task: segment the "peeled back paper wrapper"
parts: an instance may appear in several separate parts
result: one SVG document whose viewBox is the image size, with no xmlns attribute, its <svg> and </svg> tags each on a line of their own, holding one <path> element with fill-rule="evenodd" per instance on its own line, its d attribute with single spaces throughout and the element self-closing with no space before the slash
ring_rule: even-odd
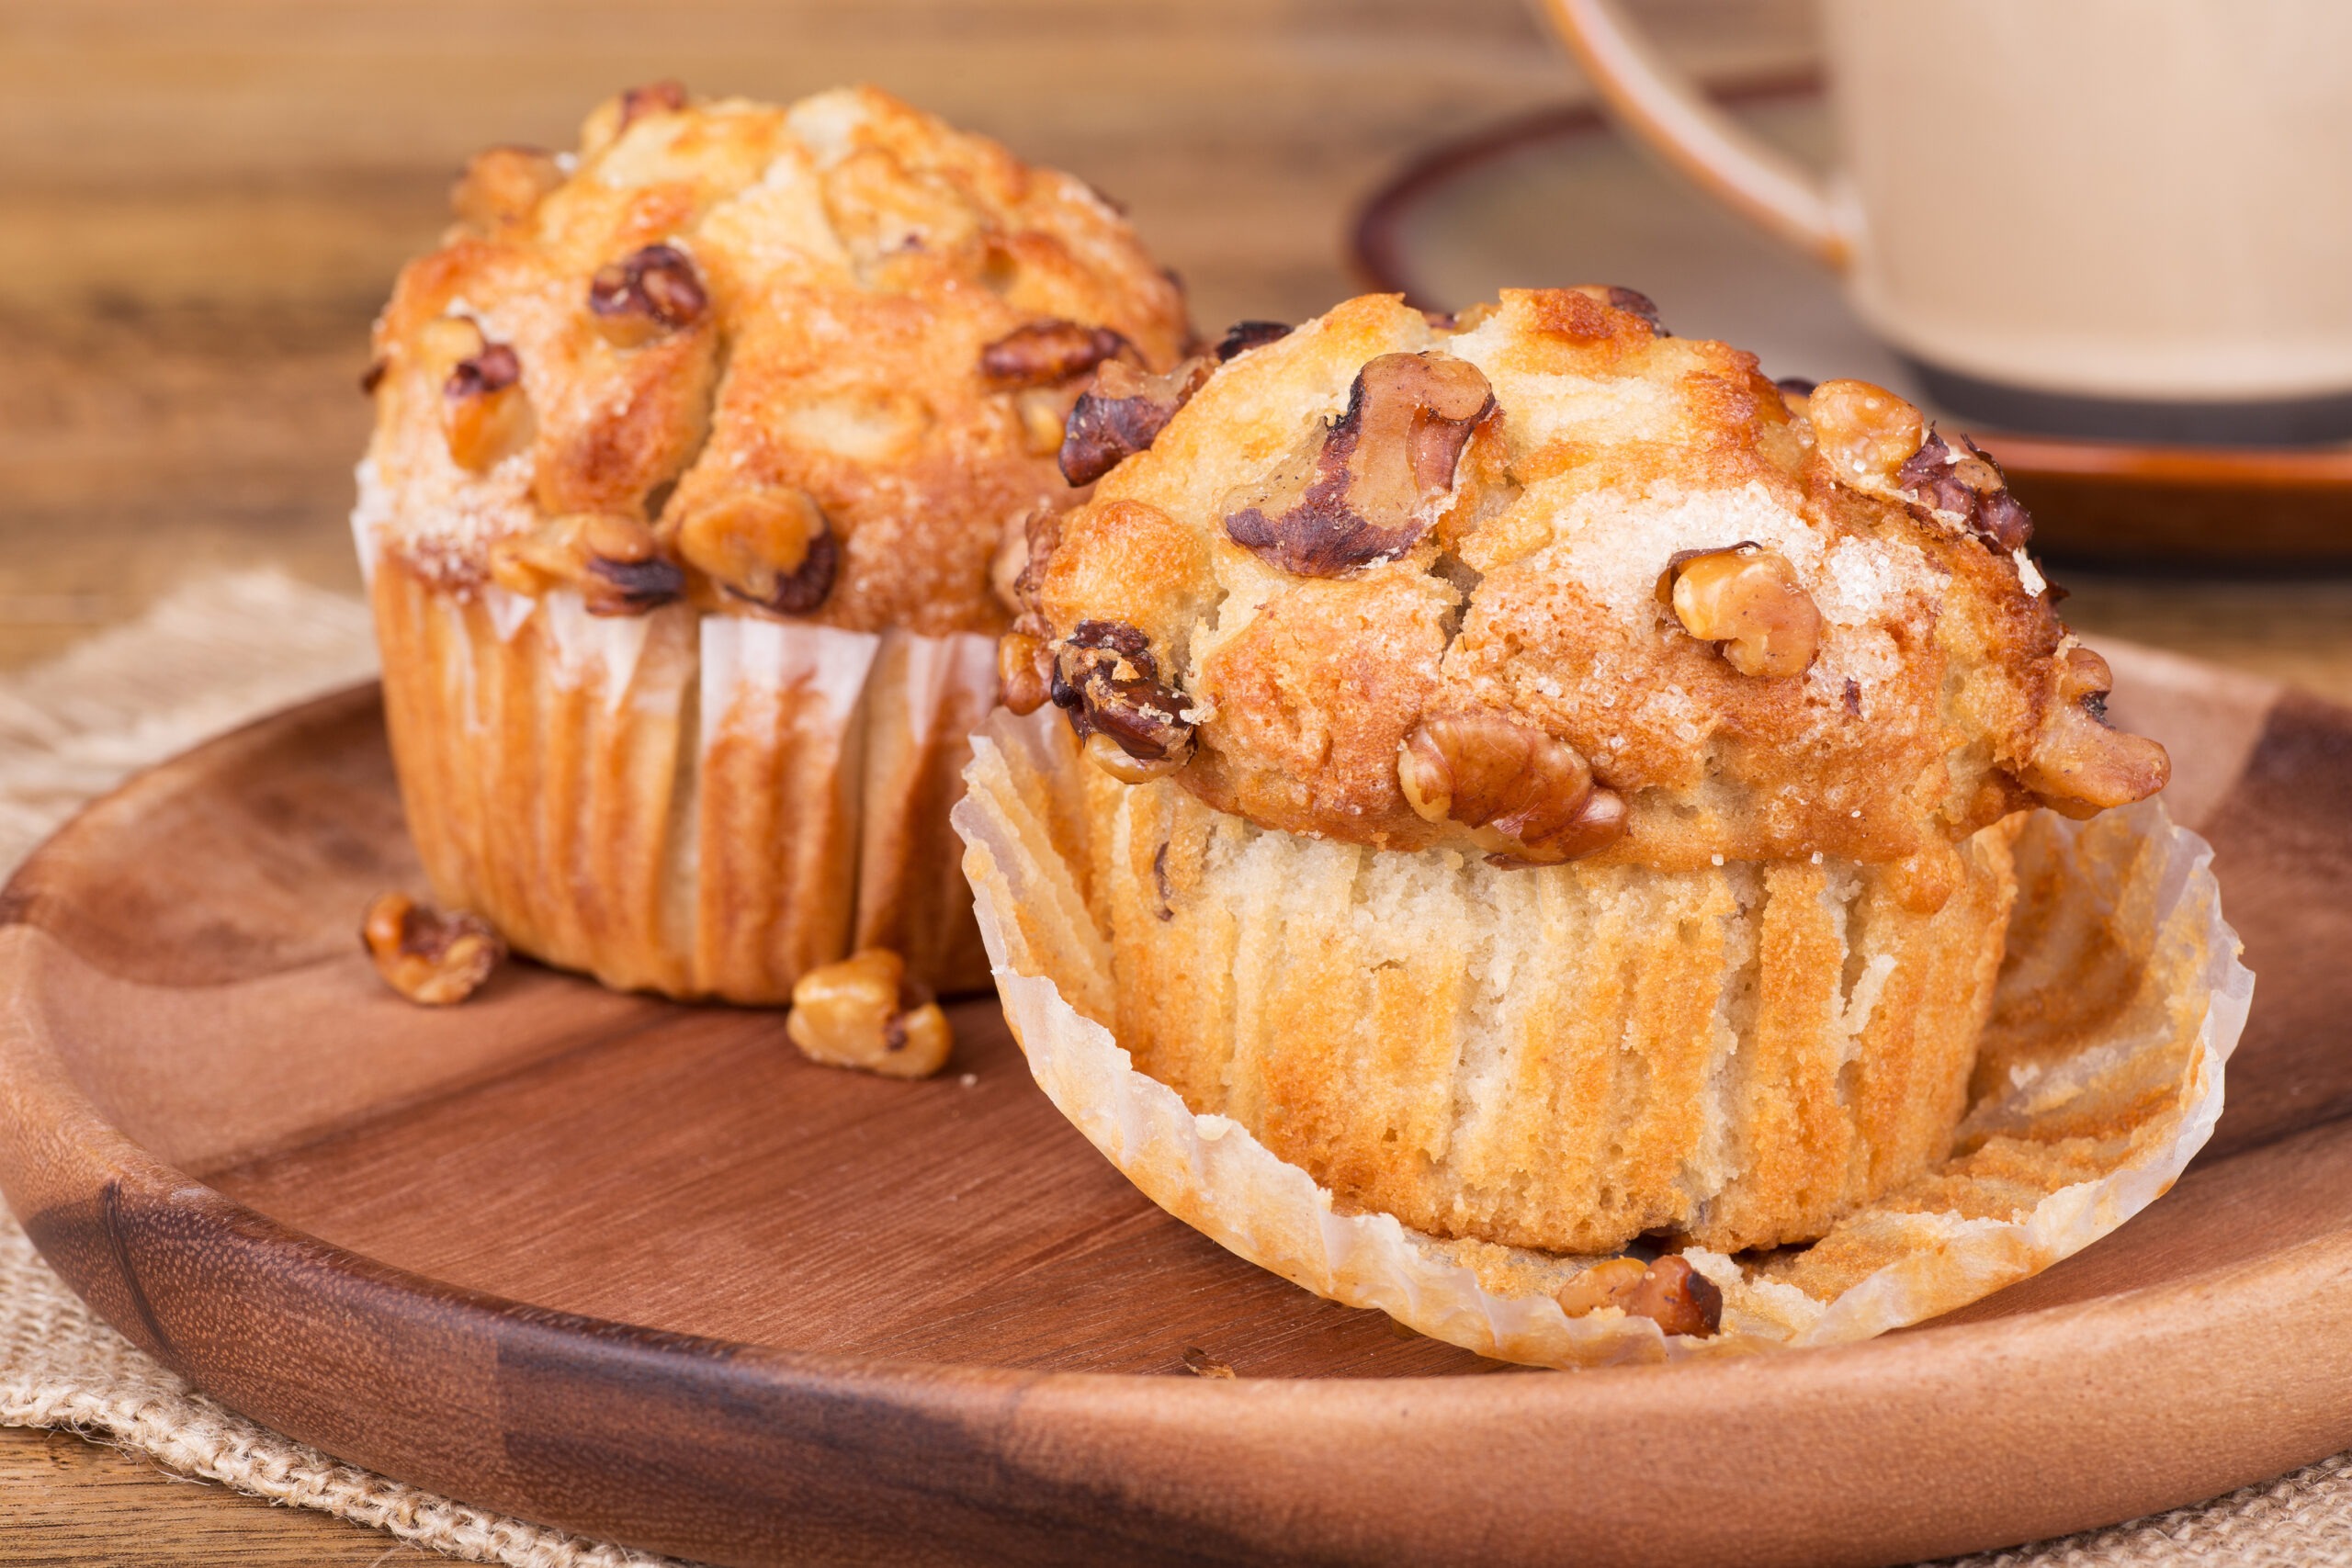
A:
<svg viewBox="0 0 2352 1568">
<path fill-rule="evenodd" d="M 1612 1306 L 1569 1317 L 1554 1292 L 1597 1259 L 1424 1235 L 1386 1213 L 1350 1211 L 1306 1170 L 1280 1158 L 1234 1119 L 1193 1112 L 1172 1089 L 1137 1070 L 1106 1023 L 1117 1016 L 1110 948 L 1085 896 L 1088 825 L 1076 748 L 1055 708 L 1021 719 L 1000 709 L 976 734 L 966 797 L 954 810 L 978 917 L 1008 1018 L 1037 1082 L 1061 1112 L 1152 1201 L 1237 1254 L 1335 1302 L 1380 1310 L 1414 1330 L 1498 1359 L 1565 1369 L 1855 1341 L 1939 1315 L 2029 1277 L 2110 1233 L 2168 1190 L 2210 1135 L 2222 1106 L 2223 1066 L 2245 1023 L 2254 983 L 2222 913 L 2208 846 L 2151 802 L 2078 823 L 2037 812 L 2015 845 L 2019 896 L 1967 1110 L 1950 1156 L 1916 1179 L 1849 1213 L 1812 1245 L 1737 1258 L 1692 1247 L 1680 1254 L 1724 1293 L 1721 1331 L 1706 1338 L 1673 1335 Z"/>
</svg>

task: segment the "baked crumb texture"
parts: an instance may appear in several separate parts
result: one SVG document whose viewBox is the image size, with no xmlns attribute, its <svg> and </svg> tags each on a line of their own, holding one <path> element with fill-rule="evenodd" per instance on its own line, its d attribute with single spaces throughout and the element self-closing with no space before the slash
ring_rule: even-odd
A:
<svg viewBox="0 0 2352 1568">
<path fill-rule="evenodd" d="M 857 631 L 995 632 L 1005 616 L 987 588 L 987 563 L 1005 520 L 1071 495 L 1055 463 L 1062 422 L 1093 359 L 983 367 L 985 351 L 1027 327 L 1109 328 L 1101 347 L 1157 369 L 1176 360 L 1187 334 L 1181 294 L 1108 202 L 1074 176 L 1025 164 L 990 140 L 961 132 L 870 87 L 833 90 L 781 108 L 734 99 L 695 103 L 667 84 L 622 96 L 590 116 L 576 156 L 502 148 L 477 159 L 454 195 L 459 219 L 439 249 L 406 266 L 375 331 L 377 423 L 360 525 L 379 555 L 433 584 L 469 592 L 490 578 L 492 548 L 567 519 L 607 519 L 607 536 L 649 529 L 657 557 L 680 568 L 657 592 L 730 614 L 778 613 Z M 812 529 L 834 554 L 822 592 L 775 594 L 775 578 L 804 563 Z M 679 544 L 697 521 L 734 531 L 700 567 Z M 722 570 L 728 548 L 755 558 L 781 531 L 786 560 L 753 561 L 749 582 Z"/>
</svg>

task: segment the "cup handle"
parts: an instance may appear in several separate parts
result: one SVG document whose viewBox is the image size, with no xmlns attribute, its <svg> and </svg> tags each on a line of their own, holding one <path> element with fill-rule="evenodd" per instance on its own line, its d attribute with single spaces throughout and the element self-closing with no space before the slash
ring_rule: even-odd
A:
<svg viewBox="0 0 2352 1568">
<path fill-rule="evenodd" d="M 1853 237 L 1822 181 L 1795 160 L 1757 138 L 1698 91 L 1623 16 L 1615 0 L 1543 0 L 1550 19 L 1618 122 L 1642 138 L 1675 168 L 1724 205 L 1829 267 L 1843 272 L 1852 259 Z"/>
</svg>

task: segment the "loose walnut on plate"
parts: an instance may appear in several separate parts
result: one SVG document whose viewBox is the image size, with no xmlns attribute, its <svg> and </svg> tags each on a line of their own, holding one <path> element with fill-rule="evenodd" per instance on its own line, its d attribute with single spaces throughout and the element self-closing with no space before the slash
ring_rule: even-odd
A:
<svg viewBox="0 0 2352 1568">
<path fill-rule="evenodd" d="M 808 492 L 784 485 L 727 494 L 685 514 L 676 525 L 675 547 L 682 559 L 729 594 L 778 614 L 805 615 L 821 606 L 833 586 L 839 565 L 839 546 L 823 512 Z"/>
<path fill-rule="evenodd" d="M 1658 593 L 1690 637 L 1715 644 L 1726 660 L 1744 676 L 1784 678 L 1804 674 L 1817 655 L 1823 621 L 1786 558 L 1749 541 L 1716 549 L 1677 553 L 1659 580 Z"/>
<path fill-rule="evenodd" d="M 889 949 L 867 947 L 842 960 L 810 970 L 795 984 L 786 1028 L 788 1038 L 812 1061 L 904 1078 L 928 1077 L 943 1067 L 954 1044 L 951 1026 L 927 987 L 906 978 L 904 958 Z"/>
<path fill-rule="evenodd" d="M 1668 1255 L 1646 1266 L 1634 1258 L 1609 1258 L 1589 1268 L 1564 1285 L 1555 1297 L 1566 1315 L 1577 1318 L 1604 1306 L 1615 1306 L 1630 1316 L 1650 1317 L 1665 1334 L 1709 1338 L 1720 1330 L 1723 1303 L 1722 1291 L 1679 1256 Z"/>
<path fill-rule="evenodd" d="M 2061 652 L 2043 718 L 2019 781 L 2048 807 L 2064 816 L 2080 818 L 2153 796 L 2169 781 L 2169 754 L 2154 739 L 2113 728 L 2106 719 L 2106 697 L 2112 688 L 2112 672 L 2102 656 L 2077 644 Z"/>
<path fill-rule="evenodd" d="M 1150 447 L 1173 416 L 1206 381 L 1214 367 L 1206 357 L 1193 357 L 1158 376 L 1137 369 L 1121 359 L 1105 363 L 1072 409 L 1066 423 L 1057 460 L 1066 479 L 1074 486 L 1093 483 L 1125 458 Z"/>
<path fill-rule="evenodd" d="M 1892 484 L 1899 468 L 1920 448 L 1925 433 L 1924 422 L 1917 409 L 1894 393 L 1871 383 L 1853 379 L 1837 379 L 1820 383 L 1806 396 L 1806 414 L 1815 434 L 1818 447 L 1839 479 L 1850 483 Z"/>
<path fill-rule="evenodd" d="M 1228 537 L 1280 569 L 1302 576 L 1334 577 L 1402 555 L 1418 542 L 1452 490 L 1461 456 L 1477 427 L 1495 415 L 1497 404 L 1484 375 L 1467 361 L 1432 352 L 1383 355 L 1364 365 L 1352 383 L 1348 409 L 1337 423 L 1312 434 L 1306 449 L 1258 493 L 1228 501 L 1225 526 Z"/>
<path fill-rule="evenodd" d="M 586 305 L 601 334 L 616 347 L 631 348 L 690 326 L 702 318 L 708 306 L 707 294 L 693 260 L 679 248 L 665 243 L 647 245 L 598 269 L 591 280 Z"/>
<path fill-rule="evenodd" d="M 1135 626 L 1114 621 L 1089 620 L 1080 622 L 1058 649 L 1049 686 L 1050 698 L 1069 714 L 1073 729 L 1081 737 L 1088 760 L 1125 782 L 1140 783 L 1175 772 L 1191 759 L 1194 728 L 1183 694 L 1159 682 L 1159 668 L 1144 634 Z"/>
<path fill-rule="evenodd" d="M 1623 802 L 1613 791 L 1596 787 L 1585 759 L 1568 743 L 1498 713 L 1474 712 L 1423 719 L 1398 750 L 1397 773 L 1400 789 L 1415 813 L 1429 822 L 1461 825 L 1498 865 L 1554 864 L 1590 853 L 1620 837 L 1626 824 Z"/>
<path fill-rule="evenodd" d="M 485 919 L 463 911 L 445 915 L 401 893 L 383 893 L 368 906 L 362 924 L 362 942 L 381 977 L 399 993 L 424 1006 L 446 1006 L 461 1002 L 472 994 L 506 956 L 505 943 Z"/>
</svg>

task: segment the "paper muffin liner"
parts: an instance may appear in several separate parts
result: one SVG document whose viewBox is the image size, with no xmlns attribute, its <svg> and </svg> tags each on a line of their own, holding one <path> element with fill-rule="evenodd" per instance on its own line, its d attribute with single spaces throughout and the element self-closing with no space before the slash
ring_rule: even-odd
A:
<svg viewBox="0 0 2352 1568">
<path fill-rule="evenodd" d="M 2222 1105 L 2223 1067 L 2245 1021 L 2254 980 L 2221 913 L 2209 846 L 2151 802 L 2080 823 L 2038 813 L 2018 843 L 2020 892 L 2010 943 L 1956 1152 L 1926 1177 L 1859 1209 L 1809 1247 L 1739 1258 L 1695 1248 L 1681 1255 L 1724 1292 L 1722 1331 L 1707 1338 L 1665 1335 L 1653 1321 L 1608 1308 L 1570 1318 L 1552 1293 L 1595 1259 L 1429 1236 L 1382 1213 L 1349 1213 L 1304 1169 L 1281 1160 L 1234 1120 L 1193 1113 L 1171 1089 L 1137 1071 L 1102 1020 L 1114 1016 L 1109 950 L 1089 909 L 1075 750 L 1054 709 L 1020 719 L 1000 710 L 976 734 L 966 797 L 955 809 L 979 923 L 1009 1021 L 1041 1089 L 1092 1144 L 1154 1201 L 1234 1252 L 1326 1298 L 1381 1311 L 1415 1330 L 1496 1359 L 1563 1369 L 1857 1340 L 1942 1314 L 2031 1275 L 2111 1232 L 2168 1189 L 2210 1134 Z"/>
<path fill-rule="evenodd" d="M 785 1003 L 798 975 L 863 945 L 888 945 L 906 955 L 910 974 L 944 992 L 985 987 L 988 972 L 947 817 L 969 757 L 968 732 L 996 698 L 991 638 L 860 633 L 669 606 L 638 616 L 594 617 L 570 591 L 528 599 L 489 584 L 464 593 L 435 586 L 386 558 L 370 570 L 390 729 L 410 827 L 437 898 L 489 918 L 518 950 L 621 987 L 766 1006 Z"/>
</svg>

